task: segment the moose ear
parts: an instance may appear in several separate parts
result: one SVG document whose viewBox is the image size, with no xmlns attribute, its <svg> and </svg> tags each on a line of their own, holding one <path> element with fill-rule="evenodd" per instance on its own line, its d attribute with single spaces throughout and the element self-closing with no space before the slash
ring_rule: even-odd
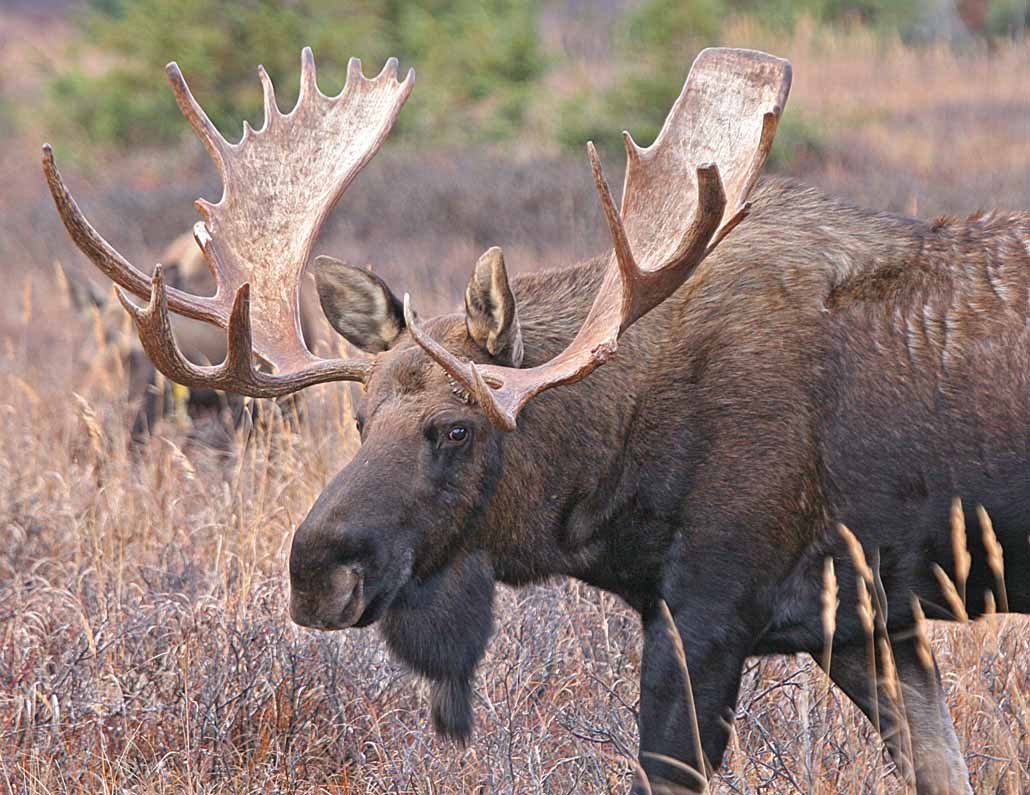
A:
<svg viewBox="0 0 1030 795">
<path fill-rule="evenodd" d="M 469 336 L 482 348 L 492 356 L 502 358 L 513 367 L 521 366 L 524 350 L 514 296 L 510 288 L 504 264 L 503 253 L 499 247 L 492 247 L 479 258 L 465 292 L 466 325 Z"/>
<path fill-rule="evenodd" d="M 373 273 L 344 263 L 331 257 L 321 256 L 316 258 L 313 264 L 317 289 L 323 311 L 331 324 L 346 340 L 365 352 L 377 353 L 388 349 L 405 328 L 403 306 L 382 279 Z"/>
</svg>

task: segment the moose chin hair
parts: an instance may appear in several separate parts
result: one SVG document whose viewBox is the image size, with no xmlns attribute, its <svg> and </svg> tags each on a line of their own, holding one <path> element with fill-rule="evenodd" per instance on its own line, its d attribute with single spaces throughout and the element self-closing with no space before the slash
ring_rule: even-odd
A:
<svg viewBox="0 0 1030 795">
<path fill-rule="evenodd" d="M 434 728 L 440 735 L 464 744 L 471 735 L 473 720 L 471 706 L 472 679 L 493 630 L 492 611 L 495 580 L 492 566 L 485 555 L 475 554 L 461 558 L 427 579 L 411 579 L 395 597 L 378 626 L 392 654 L 416 673 L 428 679 L 431 684 L 431 705 Z"/>
<path fill-rule="evenodd" d="M 473 718 L 471 706 L 471 678 L 449 678 L 441 680 L 431 681 L 431 711 L 434 730 L 439 734 L 463 746 L 467 744 L 471 736 L 473 724 Z"/>
</svg>

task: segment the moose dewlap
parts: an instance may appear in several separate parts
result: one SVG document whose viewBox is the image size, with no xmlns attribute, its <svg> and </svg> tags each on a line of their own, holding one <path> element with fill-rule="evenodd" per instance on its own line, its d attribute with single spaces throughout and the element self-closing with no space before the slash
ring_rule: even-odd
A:
<svg viewBox="0 0 1030 795">
<path fill-rule="evenodd" d="M 920 617 L 978 616 L 995 605 L 1030 612 L 1030 320 L 1030 214 L 987 214 L 930 223 L 855 208 L 786 180 L 758 180 L 791 83 L 788 62 L 754 51 L 715 49 L 700 54 L 656 142 L 642 149 L 626 135 L 627 176 L 617 208 L 592 145 L 588 156 L 611 241 L 610 253 L 574 267 L 510 279 L 501 249 L 491 249 L 474 265 L 461 312 L 424 320 L 376 275 L 324 256 L 313 263 L 322 306 L 333 327 L 370 358 L 322 361 L 306 347 L 298 318 L 299 284 L 321 224 L 352 179 L 379 149 L 414 84 L 413 72 L 398 82 L 396 60 L 370 80 L 352 59 L 345 89 L 330 99 L 318 90 L 311 51 L 304 50 L 297 107 L 283 115 L 263 69 L 265 123 L 233 145 L 222 138 L 192 96 L 175 63 L 167 69 L 178 103 L 210 153 L 225 185 L 220 202 L 200 201 L 195 236 L 219 286 L 209 299 L 167 287 L 159 268 L 150 279 L 120 256 L 80 214 L 45 147 L 44 171 L 63 221 L 80 249 L 116 283 L 154 365 L 177 383 L 273 398 L 325 381 L 359 381 L 361 448 L 316 501 L 296 531 L 290 555 L 290 615 L 300 624 L 327 630 L 378 623 L 393 653 L 432 682 L 433 719 L 439 731 L 464 741 L 472 730 L 471 681 L 491 634 L 493 586 L 567 574 L 617 594 L 640 613 L 644 628 L 640 712 L 640 762 L 634 792 L 701 790 L 723 755 L 745 657 L 757 654 L 807 652 L 878 725 L 900 772 L 921 794 L 969 792 L 968 777 L 929 648 L 913 628 Z M 219 367 L 196 367 L 177 348 L 168 311 L 207 321 L 227 330 L 228 354 Z"/>
</svg>

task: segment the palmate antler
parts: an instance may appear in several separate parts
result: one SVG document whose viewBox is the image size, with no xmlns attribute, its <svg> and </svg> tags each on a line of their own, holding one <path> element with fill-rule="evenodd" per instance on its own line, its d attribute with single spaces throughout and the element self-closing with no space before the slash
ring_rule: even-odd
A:
<svg viewBox="0 0 1030 795">
<path fill-rule="evenodd" d="M 533 397 L 546 389 L 580 380 L 615 355 L 618 337 L 632 324 L 671 295 L 748 212 L 746 201 L 769 151 L 790 84 L 790 63 L 757 51 L 708 48 L 697 57 L 683 89 L 654 144 L 643 150 L 624 132 L 627 162 L 621 210 L 616 209 L 593 145 L 587 144 L 593 175 L 614 246 L 605 279 L 579 332 L 564 352 L 539 367 L 520 369 L 466 362 L 450 353 L 419 328 L 405 295 L 405 316 L 408 329 L 418 344 L 474 397 L 496 426 L 514 431 L 519 410 Z"/>
<path fill-rule="evenodd" d="M 135 320 L 142 344 L 158 369 L 176 382 L 193 387 L 211 387 L 257 397 L 278 397 L 317 383 L 341 380 L 363 381 L 370 367 L 366 360 L 322 359 L 313 355 L 304 343 L 299 314 L 300 281 L 313 242 L 324 220 L 353 178 L 379 149 L 413 86 L 414 72 L 398 83 L 396 59 L 390 59 L 378 77 L 366 79 L 356 58 L 349 62 L 346 86 L 332 99 L 319 92 L 312 51 L 303 49 L 300 92 L 295 108 L 285 116 L 278 108 L 271 81 L 263 68 L 258 68 L 264 96 L 264 126 L 255 131 L 245 122 L 241 142 L 232 145 L 222 137 L 194 98 L 175 62 L 165 69 L 179 106 L 213 158 L 223 182 L 223 196 L 216 205 L 201 199 L 195 203 L 204 220 L 197 223 L 193 231 L 215 277 L 218 289 L 212 297 L 195 296 L 166 286 L 159 265 L 151 279 L 134 267 L 100 236 L 82 214 L 58 173 L 49 144 L 43 148 L 44 173 L 62 220 L 78 247 L 119 287 L 120 299 Z M 172 334 L 169 310 L 228 329 L 227 359 L 219 366 L 196 366 L 183 357 Z M 276 369 L 274 374 L 260 372 L 253 366 L 254 353 Z M 144 308 L 135 306 L 125 291 L 149 301 Z"/>
<path fill-rule="evenodd" d="M 61 217 L 79 248 L 122 289 L 119 296 L 134 318 L 145 349 L 161 372 L 183 385 L 213 387 L 257 397 L 277 397 L 323 381 L 364 380 L 371 367 L 365 360 L 324 360 L 312 355 L 303 341 L 299 317 L 300 279 L 319 227 L 353 178 L 378 150 L 412 88 L 414 72 L 398 83 L 394 58 L 373 80 L 363 77 L 358 60 L 350 61 L 346 86 L 337 97 L 327 98 L 317 88 L 312 53 L 304 48 L 300 94 L 296 107 L 287 116 L 279 112 L 267 73 L 258 70 L 264 88 L 265 124 L 256 132 L 246 124 L 239 144 L 226 143 L 196 102 L 174 62 L 166 68 L 178 103 L 216 163 L 225 188 L 218 204 L 197 200 L 203 218 L 194 231 L 219 286 L 213 297 L 194 296 L 166 286 L 159 266 L 151 279 L 133 267 L 98 234 L 80 212 L 57 171 L 49 145 L 44 147 L 44 170 Z M 594 178 L 614 246 L 605 279 L 581 329 L 567 349 L 546 364 L 526 369 L 471 364 L 449 353 L 418 326 L 405 295 L 405 321 L 415 341 L 474 397 L 496 426 L 514 431 L 519 410 L 533 397 L 548 388 L 580 380 L 615 354 L 620 334 L 673 293 L 747 213 L 746 199 L 767 156 L 791 80 L 788 62 L 754 51 L 710 48 L 700 54 L 655 144 L 642 150 L 624 133 L 628 160 L 621 209 L 617 211 L 592 144 L 588 148 Z M 192 365 L 178 350 L 171 329 L 169 309 L 228 329 L 226 362 L 214 367 Z M 274 374 L 259 372 L 253 365 L 254 353 L 276 368 Z M 144 308 L 135 307 L 124 290 L 149 301 Z M 252 303 L 258 323 L 250 328 Z"/>
</svg>

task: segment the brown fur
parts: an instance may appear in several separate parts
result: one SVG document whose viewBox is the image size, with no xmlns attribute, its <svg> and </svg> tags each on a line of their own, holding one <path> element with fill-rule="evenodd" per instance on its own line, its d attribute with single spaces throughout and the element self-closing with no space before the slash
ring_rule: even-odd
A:
<svg viewBox="0 0 1030 795">
<path fill-rule="evenodd" d="M 691 786 L 691 778 L 649 754 L 663 754 L 701 768 L 692 748 L 679 676 L 657 606 L 666 600 L 686 645 L 706 760 L 717 767 L 728 735 L 723 715 L 732 713 L 741 666 L 749 654 L 822 650 L 819 598 L 823 558 L 833 555 L 842 584 L 836 643 L 845 651 L 865 643 L 855 610 L 854 567 L 834 528 L 841 521 L 853 528 L 880 569 L 893 633 L 911 627 L 910 593 L 924 600 L 929 613 L 943 616 L 944 599 L 930 567 L 952 568 L 947 516 L 952 497 L 986 505 L 1004 546 L 1011 609 L 1030 610 L 1030 556 L 1024 532 L 1030 524 L 1030 325 L 1030 215 L 986 214 L 934 224 L 858 209 L 788 181 L 766 180 L 755 190 L 751 215 L 673 296 L 625 332 L 615 359 L 583 381 L 545 392 L 526 406 L 512 435 L 493 429 L 405 333 L 376 362 L 362 409 L 363 447 L 326 490 L 296 533 L 291 557 L 291 583 L 306 594 L 328 587 L 327 573 L 343 561 L 363 571 L 367 608 L 359 623 L 375 621 L 398 598 L 417 601 L 421 578 L 433 578 L 470 552 L 485 556 L 495 577 L 514 585 L 564 573 L 617 593 L 642 613 L 645 631 L 641 697 L 641 762 L 658 792 L 663 781 Z M 585 316 L 604 273 L 601 260 L 511 280 L 526 354 L 523 366 L 539 364 L 565 348 Z M 469 337 L 463 314 L 439 317 L 426 324 L 431 335 L 463 358 L 491 360 Z M 973 542 L 968 611 L 979 614 L 992 581 L 981 547 Z M 919 759 L 901 768 L 933 778 L 935 761 Z M 442 434 L 459 424 L 472 439 L 455 447 Z M 469 628 L 469 648 L 481 653 L 481 620 Z M 447 609 L 429 610 L 419 620 L 447 622 Z M 943 733 L 939 720 L 918 737 Z"/>
</svg>

